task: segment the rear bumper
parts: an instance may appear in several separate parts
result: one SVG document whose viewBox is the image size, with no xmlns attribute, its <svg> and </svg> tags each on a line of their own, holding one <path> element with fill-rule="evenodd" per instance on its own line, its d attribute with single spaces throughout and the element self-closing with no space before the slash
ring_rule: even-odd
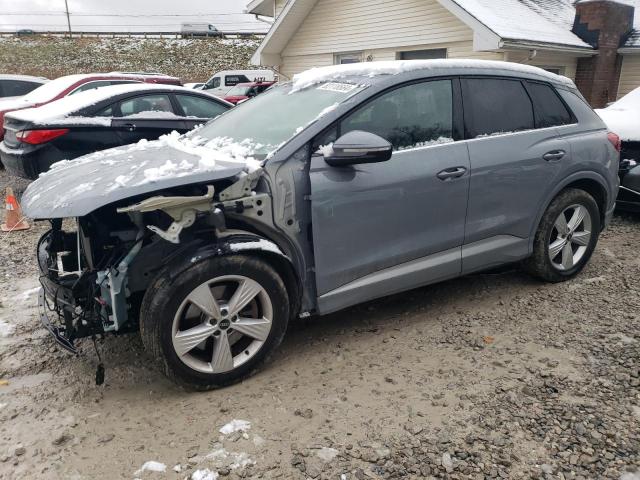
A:
<svg viewBox="0 0 640 480">
<path fill-rule="evenodd" d="M 37 179 L 40 173 L 47 171 L 53 163 L 61 160 L 61 152 L 49 145 L 45 145 L 39 148 L 31 149 L 16 149 L 8 148 L 3 141 L 0 145 L 0 159 L 8 174 L 32 180 Z"/>
</svg>

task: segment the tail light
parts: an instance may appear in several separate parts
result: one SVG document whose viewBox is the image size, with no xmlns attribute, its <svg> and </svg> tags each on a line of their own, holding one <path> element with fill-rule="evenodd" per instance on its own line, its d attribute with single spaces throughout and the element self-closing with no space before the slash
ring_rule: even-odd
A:
<svg viewBox="0 0 640 480">
<path fill-rule="evenodd" d="M 55 139 L 69 132 L 69 129 L 47 129 L 43 130 L 26 130 L 17 132 L 16 137 L 20 142 L 36 145 L 45 143 Z"/>
<path fill-rule="evenodd" d="M 622 152 L 621 151 L 622 145 L 620 137 L 616 134 L 612 132 L 608 132 L 608 139 L 618 153 Z"/>
</svg>

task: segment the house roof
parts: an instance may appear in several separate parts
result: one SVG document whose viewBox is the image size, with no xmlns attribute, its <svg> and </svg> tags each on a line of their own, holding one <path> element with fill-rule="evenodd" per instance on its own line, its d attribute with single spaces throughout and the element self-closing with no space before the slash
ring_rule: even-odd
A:
<svg viewBox="0 0 640 480">
<path fill-rule="evenodd" d="M 451 0 L 457 5 L 480 22 L 504 41 L 511 41 L 519 43 L 545 44 L 578 48 L 591 49 L 593 48 L 581 39 L 571 31 L 575 15 L 575 9 L 572 0 Z M 447 8 L 446 2 L 441 2 Z"/>
<path fill-rule="evenodd" d="M 267 16 L 274 16 L 274 0 L 251 0 L 247 5 L 245 11 L 247 13 L 258 15 Z"/>
<path fill-rule="evenodd" d="M 575 0 L 437 0 L 447 9 L 475 31 L 483 30 L 485 35 L 498 39 L 500 48 L 547 48 L 551 50 L 592 51 L 593 47 L 585 42 L 572 32 L 575 16 Z M 289 0 L 252 59 L 255 64 L 267 59 L 271 60 L 271 64 L 276 64 L 279 54 L 300 26 L 318 0 Z M 634 29 L 626 43 L 621 47 L 630 50 L 640 47 L 640 15 L 636 15 Z M 271 0 L 254 0 L 248 5 L 254 9 L 261 8 Z M 640 0 L 615 0 L 622 3 L 640 8 Z"/>
</svg>

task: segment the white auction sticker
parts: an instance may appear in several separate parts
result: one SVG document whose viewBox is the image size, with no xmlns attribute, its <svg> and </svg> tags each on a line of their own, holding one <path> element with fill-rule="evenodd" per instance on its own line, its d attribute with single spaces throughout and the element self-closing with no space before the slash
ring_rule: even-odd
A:
<svg viewBox="0 0 640 480">
<path fill-rule="evenodd" d="M 329 83 L 325 83 L 318 87 L 318 89 L 323 90 L 345 93 L 357 88 L 357 85 L 345 83 L 331 82 L 327 82 Z"/>
</svg>

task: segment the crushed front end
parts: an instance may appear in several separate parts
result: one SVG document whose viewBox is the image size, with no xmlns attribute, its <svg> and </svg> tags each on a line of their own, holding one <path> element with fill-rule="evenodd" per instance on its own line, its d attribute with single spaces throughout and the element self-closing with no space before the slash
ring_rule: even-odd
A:
<svg viewBox="0 0 640 480">
<path fill-rule="evenodd" d="M 136 318 L 128 315 L 128 306 L 133 298 L 128 291 L 128 267 L 142 246 L 142 235 L 131 229 L 101 234 L 95 231 L 89 236 L 92 226 L 89 218 L 75 220 L 75 225 L 58 219 L 51 221 L 51 228 L 39 241 L 37 251 L 42 289 L 39 298 L 41 320 L 46 329 L 53 334 L 58 343 L 69 351 L 76 353 L 75 340 L 111 331 L 123 332 L 134 331 L 137 327 Z"/>
</svg>

